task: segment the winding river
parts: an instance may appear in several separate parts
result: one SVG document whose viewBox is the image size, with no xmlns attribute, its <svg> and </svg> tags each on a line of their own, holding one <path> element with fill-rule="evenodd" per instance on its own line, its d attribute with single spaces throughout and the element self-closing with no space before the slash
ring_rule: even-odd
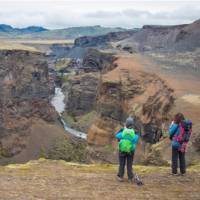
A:
<svg viewBox="0 0 200 200">
<path fill-rule="evenodd" d="M 57 112 L 59 113 L 60 119 L 61 122 L 66 132 L 67 132 L 79 138 L 84 139 L 86 140 L 87 138 L 87 134 L 76 130 L 69 127 L 62 117 L 62 113 L 63 113 L 65 109 L 65 105 L 64 101 L 65 97 L 63 93 L 61 88 L 57 87 L 55 89 L 55 94 L 51 101 L 51 103 L 54 107 Z"/>
</svg>

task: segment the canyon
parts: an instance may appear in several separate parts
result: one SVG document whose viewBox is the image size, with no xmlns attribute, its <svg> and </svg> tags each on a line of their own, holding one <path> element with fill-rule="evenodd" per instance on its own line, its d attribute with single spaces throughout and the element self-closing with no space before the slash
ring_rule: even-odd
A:
<svg viewBox="0 0 200 200">
<path fill-rule="evenodd" d="M 200 27 L 198 21 L 188 25 L 168 26 L 145 26 L 141 29 L 128 30 L 96 36 L 86 36 L 75 39 L 74 44 L 38 44 L 22 43 L 30 47 L 32 45 L 38 50 L 34 52 L 26 50 L 0 50 L 0 95 L 0 125 L 1 129 L 0 142 L 0 162 L 3 164 L 11 162 L 25 162 L 30 159 L 37 158 L 51 150 L 57 138 L 67 138 L 76 142 L 86 143 L 85 162 L 102 162 L 117 163 L 117 143 L 115 139 L 115 133 L 122 127 L 126 117 L 133 116 L 135 120 L 135 128 L 141 136 L 135 159 L 136 163 L 163 165 L 169 165 L 170 155 L 170 144 L 167 134 L 167 129 L 175 113 L 181 111 L 194 122 L 193 135 L 188 150 L 189 164 L 199 159 L 199 140 L 200 136 L 198 119 L 200 115 L 199 110 L 200 81 L 199 77 L 198 50 L 199 46 L 198 41 Z M 57 113 L 51 102 L 55 95 L 55 88 L 59 89 L 63 98 L 62 102 L 64 107 Z M 70 132 L 77 136 L 81 133 L 88 134 L 81 139 L 71 136 Z M 191 61 L 188 66 L 186 59 Z"/>
</svg>

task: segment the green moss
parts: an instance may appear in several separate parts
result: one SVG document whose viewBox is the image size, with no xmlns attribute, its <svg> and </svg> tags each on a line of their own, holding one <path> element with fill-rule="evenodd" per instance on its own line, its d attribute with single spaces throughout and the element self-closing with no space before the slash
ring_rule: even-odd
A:
<svg viewBox="0 0 200 200">
<path fill-rule="evenodd" d="M 89 127 L 94 120 L 96 116 L 97 112 L 96 114 L 96 111 L 92 111 L 88 113 L 86 113 L 86 114 L 79 117 L 76 117 L 76 120 L 80 127 L 85 127 L 83 126 Z"/>
<path fill-rule="evenodd" d="M 71 127 L 72 126 L 75 124 L 75 120 L 73 116 L 68 114 L 66 113 L 68 112 L 64 112 L 62 116 L 65 121 L 66 123 L 67 121 L 67 125 L 68 123 Z"/>
<path fill-rule="evenodd" d="M 111 144 L 109 145 L 107 145 L 104 147 L 105 153 L 112 153 L 116 150 L 115 149 Z"/>
<path fill-rule="evenodd" d="M 73 127 L 81 131 L 86 132 L 87 132 L 88 129 L 94 121 L 96 117 L 97 114 L 96 111 L 92 111 L 90 112 L 80 116 L 75 117 L 71 115 L 70 115 L 65 112 L 63 115 L 64 120 L 72 127 Z"/>
<path fill-rule="evenodd" d="M 196 162 L 195 160 L 189 168 L 189 171 L 200 171 L 200 161 L 199 160 L 196 160 Z"/>
<path fill-rule="evenodd" d="M 57 75 L 56 77 L 57 81 L 61 82 L 62 83 L 68 82 L 69 76 L 71 75 Z"/>
<path fill-rule="evenodd" d="M 0 149 L 0 159 L 3 158 L 7 157 L 11 157 L 11 153 L 6 149 L 3 149 L 1 146 Z"/>
<path fill-rule="evenodd" d="M 10 175 L 15 174 L 15 176 L 31 176 L 35 175 L 36 170 L 38 172 L 38 176 L 52 176 L 52 171 L 50 171 L 46 170 L 46 166 L 52 165 L 53 167 L 60 166 L 65 168 L 63 169 L 72 169 L 76 174 L 76 170 L 79 172 L 88 173 L 92 172 L 93 173 L 116 173 L 118 169 L 118 165 L 114 164 L 86 164 L 71 162 L 67 162 L 63 160 L 50 160 L 42 158 L 41 159 L 28 162 L 29 163 L 21 164 L 12 164 L 5 166 L 0 166 L 0 174 L 6 174 Z M 161 167 L 155 166 L 134 165 L 133 168 L 135 173 L 142 175 L 144 175 L 154 173 L 161 173 L 165 174 L 170 172 L 170 167 L 160 166 Z M 194 172 L 200 173 L 200 164 L 199 160 L 196 164 L 188 169 L 189 173 Z"/>
<path fill-rule="evenodd" d="M 64 83 L 68 81 L 69 76 L 68 75 L 64 75 L 63 77 L 62 75 L 62 83 Z"/>
<path fill-rule="evenodd" d="M 67 67 L 70 62 L 71 59 L 61 59 L 57 61 L 55 66 L 56 68 L 56 70 L 60 70 Z"/>
<path fill-rule="evenodd" d="M 45 158 L 48 157 L 48 153 L 46 149 L 45 148 L 41 148 L 40 151 L 40 156 L 41 158 Z"/>
<path fill-rule="evenodd" d="M 162 150 L 162 143 L 166 142 L 164 140 L 155 144 L 153 144 L 151 148 L 155 151 L 159 151 Z"/>
<path fill-rule="evenodd" d="M 2 148 L 0 148 L 0 158 L 1 160 L 4 156 L 4 152 Z"/>
<path fill-rule="evenodd" d="M 55 143 L 52 148 L 48 153 L 48 154 L 47 158 L 52 159 L 58 160 L 61 159 L 66 161 L 83 162 L 85 161 L 86 157 L 86 144 L 80 141 L 76 141 L 67 137 L 63 138 L 63 137 L 56 140 Z"/>
<path fill-rule="evenodd" d="M 136 114 L 141 112 L 142 110 L 142 106 L 137 103 L 135 103 L 134 105 L 133 103 L 132 110 L 132 111 Z"/>
<path fill-rule="evenodd" d="M 62 161 L 57 161 L 61 164 L 67 167 L 71 167 L 79 169 L 85 172 L 106 172 L 110 173 L 113 172 L 113 173 L 117 171 L 118 167 L 118 165 L 114 164 L 83 164 L 67 162 L 60 160 Z M 157 171 L 162 172 L 168 171 L 170 170 L 169 167 L 162 166 L 160 167 L 154 166 L 150 166 L 134 165 L 133 167 L 135 172 L 141 174 L 145 174 L 157 172 Z"/>
<path fill-rule="evenodd" d="M 24 164 L 10 164 L 5 167 L 8 169 L 18 169 L 23 171 L 27 171 L 28 170 L 32 167 L 32 163 L 30 162 L 28 162 Z"/>
<path fill-rule="evenodd" d="M 147 164 L 161 166 L 168 166 L 170 165 L 169 161 L 164 160 L 163 157 L 162 153 L 163 151 L 163 147 L 165 146 L 165 142 L 167 141 L 164 140 L 151 146 L 151 151 L 148 156 L 144 163 Z"/>
</svg>

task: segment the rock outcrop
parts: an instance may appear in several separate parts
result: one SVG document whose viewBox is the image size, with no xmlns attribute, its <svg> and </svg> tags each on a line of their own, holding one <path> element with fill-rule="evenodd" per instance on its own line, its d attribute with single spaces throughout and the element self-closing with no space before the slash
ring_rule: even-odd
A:
<svg viewBox="0 0 200 200">
<path fill-rule="evenodd" d="M 113 55 L 104 53 L 94 49 L 88 49 L 81 63 L 74 64 L 69 66 L 70 71 L 74 71 L 77 73 L 74 75 L 70 75 L 67 80 L 63 85 L 63 89 L 65 96 L 66 109 L 66 113 L 72 117 L 79 117 L 96 110 L 97 97 L 99 93 L 99 86 L 101 79 L 101 74 L 105 73 L 110 70 L 115 68 L 117 64 L 113 64 L 116 59 Z M 86 125 L 87 129 L 89 127 Z"/>
<path fill-rule="evenodd" d="M 49 55 L 55 58 L 56 59 L 62 58 L 67 56 L 69 53 L 71 49 L 71 46 L 67 44 L 53 44 L 52 46 L 51 44 L 50 51 Z"/>
<path fill-rule="evenodd" d="M 76 48 L 77 47 L 80 47 L 84 48 L 89 47 L 97 47 L 104 48 L 108 47 L 110 42 L 115 41 L 119 41 L 131 36 L 136 32 L 138 31 L 136 30 L 132 30 L 128 31 L 112 32 L 104 35 L 96 36 L 84 36 L 76 39 L 74 44 Z"/>
<path fill-rule="evenodd" d="M 28 148 L 27 146 L 31 133 L 36 134 L 32 129 L 34 124 L 39 120 L 45 123 L 52 123 L 58 118 L 54 108 L 50 105 L 50 97 L 52 94 L 51 86 L 49 81 L 48 72 L 48 66 L 44 55 L 40 53 L 33 53 L 28 51 L 14 50 L 4 50 L 0 52 L 0 86 L 1 84 L 0 93 L 0 125 L 1 129 L 0 134 L 0 163 L 9 162 L 9 158 L 11 159 L 15 156 L 17 156 Z M 33 148 L 30 157 L 25 159 L 30 159 L 38 156 L 37 150 Z M 39 140 L 35 140 L 39 143 L 43 143 Z M 51 138 L 51 133 L 49 133 L 49 137 Z M 24 158 L 20 158 L 22 162 Z"/>
<path fill-rule="evenodd" d="M 103 75 L 97 102 L 98 119 L 96 121 L 92 126 L 89 131 L 88 136 L 88 143 L 98 145 L 106 145 L 111 144 L 114 136 L 115 131 L 119 124 L 122 124 L 128 115 L 133 115 L 142 126 L 144 132 L 143 136 L 146 141 L 151 143 L 158 142 L 155 140 L 159 140 L 159 136 L 161 129 L 161 124 L 166 120 L 168 113 L 170 109 L 173 104 L 174 99 L 173 94 L 173 90 L 167 86 L 165 82 L 156 75 L 140 71 L 135 70 L 130 67 L 120 66 L 104 75 Z"/>
<path fill-rule="evenodd" d="M 88 73 L 86 74 L 73 76 L 68 79 L 67 83 L 65 83 L 63 89 L 64 87 L 65 94 L 66 110 L 70 115 L 75 116 L 79 116 L 89 112 L 95 109 L 97 96 L 97 92 L 99 83 L 99 74 L 97 73 Z"/>
<path fill-rule="evenodd" d="M 116 63 L 115 65 L 114 62 L 116 59 L 117 58 L 112 55 L 113 54 L 103 53 L 95 49 L 88 49 L 83 59 L 83 63 L 82 64 L 83 70 L 85 73 L 92 72 L 100 72 L 104 73 L 113 69 L 116 67 Z"/>
<path fill-rule="evenodd" d="M 91 125 L 88 131 L 88 144 L 96 149 L 99 149 L 99 152 L 94 153 L 94 149 L 90 148 L 92 154 L 99 155 L 105 152 L 103 148 L 110 145 L 115 146 L 114 134 L 123 124 L 127 116 L 131 115 L 135 117 L 136 121 L 137 130 L 142 132 L 143 141 L 153 144 L 159 141 L 162 135 L 162 126 L 164 122 L 168 120 L 170 110 L 174 103 L 173 90 L 160 78 L 154 74 L 148 73 L 143 70 L 138 69 L 138 63 L 135 63 L 134 58 L 128 58 L 124 57 L 117 59 L 110 54 L 101 53 L 95 49 L 90 49 L 85 56 L 79 65 L 73 65 L 78 74 L 69 76 L 63 86 L 64 91 L 66 98 L 66 113 L 72 117 L 76 122 L 83 116 L 95 110 L 96 115 L 91 121 Z M 103 159 L 109 161 L 104 154 Z M 113 156 L 110 156 L 109 160 L 113 160 Z M 70 120 L 66 122 L 70 125 Z"/>
<path fill-rule="evenodd" d="M 83 61 L 78 66 L 72 65 L 72 68 L 78 73 L 75 75 L 70 75 L 65 84 L 64 82 L 63 88 L 65 92 L 66 111 L 72 114 L 73 115 L 79 115 L 84 114 L 91 111 L 95 109 L 96 102 L 98 93 L 98 88 L 100 81 L 100 74 L 110 70 L 116 67 L 114 63 L 115 57 L 110 54 L 102 53 L 97 50 L 93 49 L 88 49 L 87 53 L 85 55 Z"/>
<path fill-rule="evenodd" d="M 199 47 L 200 45 L 200 33 L 200 20 L 198 20 L 191 24 L 188 24 L 172 26 L 153 26 L 147 25 L 138 31 L 134 33 L 131 37 L 127 38 L 123 41 L 119 42 L 118 46 L 122 47 L 128 47 L 135 51 L 144 52 L 150 51 L 169 52 L 179 51 L 180 52 L 188 51 L 192 51 Z"/>
</svg>

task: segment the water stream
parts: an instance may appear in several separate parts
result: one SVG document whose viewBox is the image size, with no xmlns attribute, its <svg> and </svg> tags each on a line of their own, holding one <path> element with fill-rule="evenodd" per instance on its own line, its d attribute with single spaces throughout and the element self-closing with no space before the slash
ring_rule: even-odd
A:
<svg viewBox="0 0 200 200">
<path fill-rule="evenodd" d="M 87 139 L 87 134 L 76 130 L 69 127 L 62 117 L 62 113 L 63 113 L 65 109 L 65 105 L 64 100 L 65 97 L 63 93 L 61 88 L 57 87 L 55 89 L 55 94 L 51 101 L 51 103 L 55 108 L 55 110 L 59 113 L 60 119 L 61 122 L 63 126 L 66 131 L 67 132 L 79 138 L 83 139 Z"/>
</svg>

